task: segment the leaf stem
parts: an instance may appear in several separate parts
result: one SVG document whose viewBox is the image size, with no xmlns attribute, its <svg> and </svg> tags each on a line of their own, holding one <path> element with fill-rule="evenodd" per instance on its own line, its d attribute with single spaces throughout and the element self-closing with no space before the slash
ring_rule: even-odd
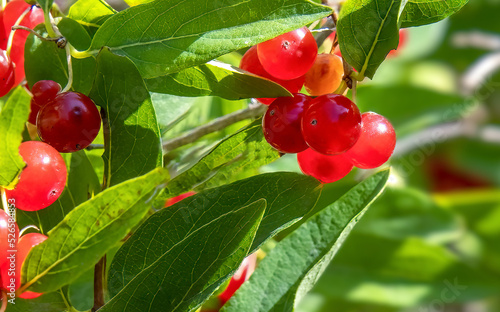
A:
<svg viewBox="0 0 500 312">
<path fill-rule="evenodd" d="M 163 143 L 163 149 L 166 153 L 180 147 L 194 142 L 200 138 L 206 135 L 223 129 L 235 123 L 246 119 L 259 117 L 263 115 L 267 109 L 267 106 L 260 104 L 258 105 L 237 111 L 233 113 L 222 116 L 204 125 L 194 129 L 176 138 L 167 141 Z"/>
<path fill-rule="evenodd" d="M 48 38 L 44 37 L 34 30 L 28 27 L 20 25 L 16 25 L 18 26 L 12 26 L 12 30 L 25 30 L 31 33 L 37 37 L 41 40 L 48 41 L 57 41 L 61 38 Z"/>
<path fill-rule="evenodd" d="M 14 34 L 15 34 L 15 30 L 14 28 L 15 26 L 19 26 L 22 21 L 27 14 L 31 11 L 31 6 L 30 6 L 19 16 L 12 28 L 9 34 L 9 35 L 6 48 L 6 52 L 10 57 L 10 52 L 12 47 Z"/>
<path fill-rule="evenodd" d="M 45 12 L 44 10 L 44 24 L 48 34 L 49 34 L 50 37 L 58 37 L 53 27 L 52 20 L 50 14 L 50 12 Z"/>
</svg>

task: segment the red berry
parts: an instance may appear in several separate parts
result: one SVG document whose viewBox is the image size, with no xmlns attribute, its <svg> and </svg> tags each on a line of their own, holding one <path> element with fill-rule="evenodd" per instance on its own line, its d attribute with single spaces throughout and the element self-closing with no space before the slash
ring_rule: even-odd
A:
<svg viewBox="0 0 500 312">
<path fill-rule="evenodd" d="M 309 104 L 310 97 L 300 93 L 290 97 L 281 97 L 275 100 L 269 107 L 263 119 L 263 131 L 267 142 L 279 151 L 283 153 L 297 153 L 303 151 L 308 147 L 302 136 L 301 128 L 301 124 L 303 113 Z"/>
<path fill-rule="evenodd" d="M 0 268 L 7 259 L 8 254 L 7 250 L 15 250 L 18 237 L 19 231 L 18 227 L 14 220 L 4 211 L 0 209 Z"/>
<path fill-rule="evenodd" d="M 188 197 L 196 194 L 197 193 L 193 191 L 189 191 L 189 192 L 184 193 L 175 197 L 171 198 L 168 199 L 165 204 L 165 207 L 167 207 L 171 206 L 180 201 Z"/>
<path fill-rule="evenodd" d="M 378 114 L 371 112 L 362 114 L 362 125 L 360 137 L 354 146 L 345 153 L 346 158 L 349 158 L 354 165 L 359 168 L 368 169 L 379 167 L 389 159 L 394 150 L 396 142 L 396 135 L 394 129 L 389 121 L 384 117 Z"/>
<path fill-rule="evenodd" d="M 52 146 L 57 150 L 64 153 L 78 151 L 90 145 L 97 135 L 101 125 L 101 120 L 99 112 L 96 106 L 92 100 L 83 94 L 76 92 L 65 92 L 59 94 L 51 101 L 41 108 L 37 117 L 37 132 L 41 139 Z"/>
<path fill-rule="evenodd" d="M 10 280 L 11 278 L 15 279 L 14 285 L 16 290 L 21 286 L 21 269 L 24 261 L 32 248 L 46 240 L 48 237 L 42 234 L 38 233 L 31 233 L 21 236 L 17 245 L 17 251 L 16 255 L 15 262 L 11 263 L 10 260 L 0 267 L 0 274 L 3 276 L 10 276 L 10 278 L 8 279 L 3 278 L 1 287 L 6 290 L 11 291 Z M 37 293 L 29 291 L 26 291 L 17 297 L 24 299 L 33 299 L 38 297 L 42 295 L 41 293 Z M 12 276 L 7 273 L 10 272 L 15 272 L 15 275 Z"/>
<path fill-rule="evenodd" d="M 33 124 L 36 124 L 36 119 L 39 109 L 50 101 L 54 99 L 61 90 L 61 86 L 57 82 L 50 80 L 43 80 L 36 82 L 33 86 L 31 91 L 34 97 L 31 100 L 31 108 L 30 115 L 28 121 Z"/>
<path fill-rule="evenodd" d="M 226 289 L 218 296 L 221 302 L 221 305 L 224 305 L 234 294 L 241 286 L 243 283 L 249 279 L 251 275 L 255 270 L 257 258 L 257 254 L 254 253 L 245 258 L 240 266 L 236 272 L 231 279 Z"/>
<path fill-rule="evenodd" d="M 34 141 L 29 141 L 21 144 L 19 148 L 19 152 L 21 156 L 26 163 L 26 166 L 21 173 L 18 183 L 14 190 L 6 190 L 6 194 L 9 199 L 16 208 L 27 211 L 35 211 L 45 208 L 57 200 L 63 190 L 66 183 L 67 169 L 64 161 L 60 154 L 53 148 L 49 145 L 42 142 Z"/>
<path fill-rule="evenodd" d="M 361 131 L 361 117 L 358 108 L 351 100 L 344 96 L 336 94 L 328 94 L 313 99 L 304 113 L 302 124 L 302 133 L 305 140 L 309 147 L 322 154 L 333 155 L 342 153 L 346 151 L 354 145 L 358 139 Z"/>
<path fill-rule="evenodd" d="M 11 60 L 7 54 L 5 50 L 0 50 L 0 97 L 6 95 L 12 88 L 14 86 L 15 76 L 14 66 Z"/>
<path fill-rule="evenodd" d="M 264 69 L 271 75 L 280 79 L 287 80 L 297 78 L 304 75 L 312 66 L 316 58 L 318 50 L 317 45 L 313 36 L 307 27 L 302 28 L 289 32 L 257 45 L 258 57 Z"/>
<path fill-rule="evenodd" d="M 307 148 L 305 151 L 297 154 L 297 158 L 299 166 L 304 174 L 312 176 L 320 181 L 324 183 L 331 183 L 339 180 L 346 176 L 351 171 L 353 167 L 352 163 L 343 154 L 337 155 L 324 155 Z"/>
<path fill-rule="evenodd" d="M 282 80 L 274 77 L 265 71 L 260 62 L 257 53 L 257 46 L 253 46 L 244 54 L 242 59 L 240 63 L 240 68 L 256 75 L 266 78 L 279 84 L 285 88 L 292 93 L 295 93 L 299 92 L 304 84 L 305 77 L 301 76 L 295 79 L 289 80 Z M 268 105 L 272 103 L 276 98 L 258 98 L 259 102 Z"/>
<path fill-rule="evenodd" d="M 12 47 L 10 54 L 12 61 L 15 65 L 15 78 L 14 85 L 16 86 L 25 78 L 24 65 L 24 53 L 25 43 L 28 36 L 29 32 L 25 30 L 16 30 L 14 34 Z M 4 36 L 1 37 L 2 41 L 0 48 L 6 49 L 8 37 L 11 31 L 11 28 L 24 11 L 30 7 L 24 0 L 11 0 L 6 6 L 3 13 L 3 30 Z M 33 29 L 37 25 L 44 22 L 43 10 L 35 6 L 31 6 L 31 10 L 26 15 L 21 21 L 20 25 Z"/>
</svg>

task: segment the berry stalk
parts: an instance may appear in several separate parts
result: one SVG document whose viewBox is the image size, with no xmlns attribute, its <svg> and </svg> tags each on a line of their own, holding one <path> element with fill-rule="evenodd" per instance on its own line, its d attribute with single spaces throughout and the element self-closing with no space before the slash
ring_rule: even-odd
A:
<svg viewBox="0 0 500 312">
<path fill-rule="evenodd" d="M 14 29 L 14 27 L 19 26 L 22 21 L 25 17 L 31 10 L 31 7 L 28 7 L 19 17 L 16 21 L 13 27 L 10 32 L 7 44 L 6 51 L 7 55 L 10 56 L 10 52 L 12 47 L 14 34 L 16 29 Z"/>
</svg>

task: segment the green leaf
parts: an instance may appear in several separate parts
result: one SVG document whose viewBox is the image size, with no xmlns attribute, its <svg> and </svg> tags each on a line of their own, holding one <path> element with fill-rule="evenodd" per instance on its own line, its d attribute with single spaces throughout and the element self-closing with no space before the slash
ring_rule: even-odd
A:
<svg viewBox="0 0 500 312">
<path fill-rule="evenodd" d="M 374 201 L 384 188 L 389 176 L 390 171 L 386 170 L 366 179 L 324 210 L 317 214 L 284 239 L 265 257 L 251 277 L 235 294 L 223 308 L 223 312 L 240 311 L 292 311 L 300 299 L 311 289 L 344 242 L 352 229 L 367 210 L 370 204 Z"/>
<path fill-rule="evenodd" d="M 132 228 L 139 223 L 151 207 L 151 201 L 158 191 L 167 182 L 168 174 L 162 167 L 138 178 L 127 181 L 119 185 L 107 189 L 74 209 L 54 228 L 49 233 L 49 239 L 33 248 L 23 264 L 22 273 L 23 288 L 38 292 L 47 292 L 54 291 L 69 283 L 97 263 L 100 258 L 111 248 L 128 234 Z"/>
<path fill-rule="evenodd" d="M 448 0 L 444 1 L 426 0 L 408 0 L 400 18 L 401 27 L 408 27 L 425 25 L 437 22 L 459 11 L 469 0 Z"/>
<path fill-rule="evenodd" d="M 323 185 L 313 178 L 293 173 L 275 173 L 260 175 L 216 188 L 210 189 L 187 198 L 172 206 L 156 213 L 145 222 L 127 242 L 116 255 L 110 270 L 109 286 L 111 294 L 116 294 L 137 276 L 147 267 L 168 250 L 169 246 L 185 236 L 185 231 L 193 231 L 202 225 L 194 222 L 200 218 L 213 219 L 217 216 L 222 215 L 236 207 L 243 207 L 264 198 L 268 204 L 265 213 L 250 250 L 254 251 L 269 238 L 279 231 L 302 217 L 312 210 L 320 194 Z M 236 226 L 233 224 L 222 230 L 227 233 Z M 217 210 L 212 212 L 211 207 L 215 205 Z M 145 241 L 151 241 L 155 244 L 144 244 Z M 226 278 L 221 276 L 221 282 Z"/>
<path fill-rule="evenodd" d="M 49 13 L 53 3 L 53 0 L 37 0 L 38 3 L 43 10 L 45 15 Z"/>
<path fill-rule="evenodd" d="M 88 53 L 97 54 L 101 47 L 106 46 L 115 53 L 129 57 L 136 64 L 143 78 L 152 78 L 179 71 L 186 68 L 202 64 L 229 52 L 256 44 L 305 25 L 333 13 L 330 8 L 315 4 L 307 0 L 289 0 L 277 1 L 257 0 L 249 1 L 229 0 L 200 2 L 196 0 L 159 0 L 150 3 L 129 8 L 109 18 L 99 29 L 95 35 Z"/>
<path fill-rule="evenodd" d="M 52 80 L 58 82 L 63 88 L 67 83 L 68 79 L 67 62 L 65 50 L 58 48 L 55 42 L 42 40 L 30 34 L 26 42 L 25 49 L 25 70 L 26 76 L 29 86 L 33 86 L 33 84 L 40 80 Z M 88 79 L 95 76 L 95 59 L 92 57 L 82 59 L 76 59 L 72 58 L 73 74 L 73 79 L 72 90 L 80 92 L 87 95 L 92 86 L 92 79 Z M 88 40 L 88 36 L 80 36 L 70 35 L 72 45 L 76 46 L 85 45 Z M 39 25 L 34 29 L 43 35 L 46 35 L 45 29 L 44 25 Z"/>
<path fill-rule="evenodd" d="M 357 70 L 360 75 L 372 78 L 380 64 L 383 62 L 387 54 L 393 49 L 397 48 L 399 37 L 398 17 L 400 12 L 401 0 L 348 0 L 343 4 L 339 17 L 337 27 L 337 31 L 340 48 L 342 55 L 347 61 L 352 66 Z"/>
<path fill-rule="evenodd" d="M 110 271 L 111 294 L 115 296 L 100 311 L 192 311 L 204 302 L 224 281 L 232 273 L 236 270 L 248 252 L 266 207 L 266 200 L 261 199 L 245 204 L 241 202 L 229 205 L 225 202 L 202 199 L 199 194 L 197 202 L 191 205 L 198 210 L 196 214 L 190 214 L 184 209 L 180 210 L 170 209 L 154 215 L 129 239 L 116 256 Z M 131 279 L 130 267 L 141 269 Z M 149 237 L 147 245 L 145 237 Z M 121 287 L 116 287 L 117 281 Z"/>
<path fill-rule="evenodd" d="M 203 185 L 208 186 L 212 186 L 221 185 L 216 182 L 222 180 L 227 183 L 232 182 L 236 174 L 249 169 L 256 168 L 273 161 L 279 158 L 279 153 L 268 144 L 263 135 L 262 128 L 262 120 L 258 119 L 240 131 L 232 135 L 218 144 L 206 155 L 193 166 L 173 179 L 159 197 L 160 206 L 165 200 L 190 190 L 197 186 L 202 189 Z"/>
<path fill-rule="evenodd" d="M 179 72 L 145 80 L 147 86 L 150 91 L 177 95 L 182 96 L 217 96 L 231 100 L 235 100 L 245 98 L 262 98 L 266 97 L 271 98 L 286 96 L 291 96 L 291 93 L 278 84 L 267 79 L 252 75 L 228 64 L 217 61 L 211 61 L 209 63 L 185 69 Z"/>
<path fill-rule="evenodd" d="M 196 100 L 196 98 L 190 97 L 183 97 L 167 94 L 155 93 L 151 93 L 151 100 L 155 110 L 159 126 L 161 130 L 162 134 L 168 129 L 172 127 L 181 117 L 187 114 L 192 105 Z"/>
<path fill-rule="evenodd" d="M 58 27 L 61 33 L 68 41 L 68 42 L 72 44 L 74 48 L 81 50 L 88 49 L 91 43 L 91 38 L 83 26 L 76 21 L 72 19 L 68 18 L 63 18 L 58 22 Z"/>
<path fill-rule="evenodd" d="M 103 49 L 97 58 L 97 76 L 89 96 L 102 108 L 105 140 L 105 151 L 103 155 L 105 167 L 105 186 L 114 185 L 143 174 L 157 167 L 162 166 L 162 153 L 160 133 L 153 104 L 142 79 L 133 63 L 125 57 L 115 55 L 107 49 Z"/>
<path fill-rule="evenodd" d="M 477 107 L 477 103 L 456 94 L 448 94 L 425 88 L 400 84 L 402 85 L 380 86 L 359 86 L 357 96 L 357 104 L 361 111 L 374 111 L 388 118 L 395 128 L 398 138 L 405 136 L 434 125 L 456 120 L 462 118 L 463 114 L 473 110 Z M 436 133 L 436 137 L 442 134 Z"/>
<path fill-rule="evenodd" d="M 128 5 L 132 7 L 133 6 L 139 5 L 141 4 L 148 3 L 153 1 L 155 0 L 124 0 Z"/>
<path fill-rule="evenodd" d="M 61 293 L 59 292 L 53 292 L 46 294 L 34 299 L 27 299 L 15 298 L 15 304 L 8 304 L 6 312 L 26 312 L 30 311 L 43 312 L 67 311 L 67 306 Z"/>
<path fill-rule="evenodd" d="M 30 107 L 30 97 L 22 87 L 17 87 L 7 101 L 0 112 L 0 132 L 2 135 L 0 142 L 0 187 L 4 187 L 10 189 L 14 187 L 17 182 L 17 177 L 25 166 L 25 164 L 19 153 L 18 148 L 22 141 L 22 134 L 29 115 Z"/>
<path fill-rule="evenodd" d="M 51 205 L 44 209 L 32 212 L 27 212 L 20 210 L 17 211 L 17 221 L 20 228 L 30 225 L 36 225 L 45 236 L 46 234 L 61 221 L 62 221 L 69 212 L 79 205 L 87 200 L 92 196 L 100 192 L 100 184 L 95 172 L 84 150 L 79 152 L 61 154 L 65 161 L 68 173 L 67 183 L 61 196 Z"/>
<path fill-rule="evenodd" d="M 117 12 L 103 0 L 79 0 L 71 6 L 68 15 L 68 17 L 76 21 L 82 25 L 87 27 L 96 29 L 100 27 L 109 17 Z"/>
</svg>

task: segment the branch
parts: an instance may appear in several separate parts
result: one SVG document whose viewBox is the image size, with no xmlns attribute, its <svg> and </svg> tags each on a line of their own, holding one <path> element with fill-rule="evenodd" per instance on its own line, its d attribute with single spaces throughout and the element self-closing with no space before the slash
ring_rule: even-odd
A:
<svg viewBox="0 0 500 312">
<path fill-rule="evenodd" d="M 163 149 L 165 153 L 167 153 L 177 148 L 194 142 L 200 138 L 206 135 L 223 129 L 235 123 L 247 119 L 261 117 L 267 109 L 267 106 L 259 104 L 258 105 L 234 112 L 215 119 L 212 121 L 204 125 L 194 129 L 176 138 L 167 141 L 163 143 Z"/>
</svg>

